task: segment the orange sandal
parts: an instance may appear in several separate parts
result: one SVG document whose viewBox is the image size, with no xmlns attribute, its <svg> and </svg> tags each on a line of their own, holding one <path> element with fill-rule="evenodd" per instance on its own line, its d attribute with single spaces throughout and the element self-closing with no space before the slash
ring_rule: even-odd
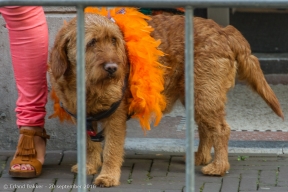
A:
<svg viewBox="0 0 288 192">
<path fill-rule="evenodd" d="M 35 150 L 34 141 L 34 136 L 38 136 L 43 138 L 45 141 L 45 145 L 46 143 L 46 139 L 50 139 L 50 136 L 46 134 L 46 132 L 44 128 L 43 131 L 37 131 L 24 129 L 20 129 L 20 134 L 22 134 L 22 136 L 19 142 L 17 147 L 17 151 L 14 159 L 11 161 L 10 166 L 9 174 L 13 177 L 30 178 L 36 177 L 40 175 L 42 170 L 42 163 L 36 158 L 37 156 L 37 151 Z M 29 164 L 35 169 L 29 170 L 12 170 L 11 167 L 17 164 Z"/>
</svg>

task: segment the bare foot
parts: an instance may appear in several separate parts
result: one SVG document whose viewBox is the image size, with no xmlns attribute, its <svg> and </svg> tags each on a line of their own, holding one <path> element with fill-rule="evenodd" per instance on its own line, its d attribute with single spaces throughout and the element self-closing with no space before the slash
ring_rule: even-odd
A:
<svg viewBox="0 0 288 192">
<path fill-rule="evenodd" d="M 42 165 L 44 162 L 46 150 L 46 147 L 45 140 L 42 138 L 38 136 L 34 136 L 34 143 L 35 149 L 37 153 L 37 158 L 41 163 Z M 10 167 L 12 168 L 10 169 L 15 170 L 34 170 L 34 167 L 29 164 L 16 164 Z M 39 131 L 43 131 L 43 128 L 38 127 L 34 127 L 22 126 L 21 129 L 32 130 Z M 20 134 L 18 141 L 19 143 L 21 136 L 22 138 L 22 134 Z M 14 157 L 15 159 L 15 154 Z"/>
</svg>

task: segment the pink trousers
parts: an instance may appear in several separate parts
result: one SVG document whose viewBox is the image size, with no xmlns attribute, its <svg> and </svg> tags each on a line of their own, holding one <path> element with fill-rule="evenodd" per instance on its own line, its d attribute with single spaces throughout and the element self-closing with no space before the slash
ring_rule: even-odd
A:
<svg viewBox="0 0 288 192">
<path fill-rule="evenodd" d="M 12 6 L 10 7 L 0 7 L 0 11 L 6 22 L 6 26 L 9 31 L 10 47 L 13 67 L 18 94 L 18 98 L 16 104 L 16 110 L 17 122 L 18 127 L 25 126 L 38 126 L 43 127 L 46 113 L 45 106 L 47 102 L 47 93 L 48 95 L 46 74 L 47 70 L 48 42 L 48 29 L 44 12 L 42 7 L 20 7 Z"/>
</svg>

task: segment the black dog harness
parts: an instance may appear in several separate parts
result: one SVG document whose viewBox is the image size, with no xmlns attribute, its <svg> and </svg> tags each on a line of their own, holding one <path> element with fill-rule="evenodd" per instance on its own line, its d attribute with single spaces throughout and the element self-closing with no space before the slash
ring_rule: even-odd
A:
<svg viewBox="0 0 288 192">
<path fill-rule="evenodd" d="M 110 108 L 108 110 L 102 111 L 92 116 L 88 116 L 86 119 L 86 129 L 87 133 L 90 137 L 92 141 L 97 142 L 102 142 L 104 139 L 104 134 L 103 136 L 104 130 L 104 129 L 97 133 L 94 130 L 92 125 L 92 121 L 98 121 L 108 117 L 113 114 L 120 105 L 123 98 L 125 94 L 125 92 L 127 85 L 128 78 L 126 78 L 124 82 L 124 85 L 122 89 L 122 96 L 120 100 L 112 104 Z M 76 119 L 77 119 L 77 115 L 74 114 L 69 111 L 64 107 L 62 102 L 60 102 L 60 106 L 70 115 Z M 129 120 L 129 117 L 128 118 Z"/>
<path fill-rule="evenodd" d="M 100 112 L 92 116 L 88 116 L 86 119 L 86 129 L 87 133 L 90 137 L 92 141 L 97 142 L 102 142 L 104 139 L 104 134 L 103 136 L 104 130 L 104 129 L 97 133 L 95 132 L 92 125 L 92 121 L 98 121 L 102 119 L 106 118 L 113 114 L 119 106 L 122 100 L 122 97 L 120 100 L 112 104 L 110 108 L 108 110 Z M 60 106 L 70 115 L 76 119 L 77 119 L 77 115 L 73 114 L 64 107 L 62 102 L 60 102 Z"/>
</svg>

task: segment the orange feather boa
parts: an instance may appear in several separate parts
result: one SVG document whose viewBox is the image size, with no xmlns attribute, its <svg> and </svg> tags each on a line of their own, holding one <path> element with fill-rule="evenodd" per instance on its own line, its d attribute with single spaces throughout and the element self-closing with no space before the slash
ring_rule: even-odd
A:
<svg viewBox="0 0 288 192">
<path fill-rule="evenodd" d="M 132 118 L 138 118 L 143 129 L 150 130 L 150 123 L 153 119 L 155 121 L 154 125 L 157 126 L 162 117 L 162 112 L 166 106 L 165 96 L 160 93 L 164 90 L 164 81 L 163 77 L 164 73 L 163 66 L 158 62 L 158 58 L 165 54 L 157 48 L 161 42 L 156 40 L 149 35 L 154 29 L 150 26 L 149 26 L 146 20 L 151 18 L 141 13 L 135 8 L 124 8 L 122 7 L 110 9 L 104 8 L 89 7 L 85 9 L 85 13 L 92 13 L 111 17 L 119 27 L 122 32 L 123 32 L 130 63 L 129 85 L 132 96 L 129 107 L 129 114 L 133 114 Z M 53 117 L 64 114 L 59 112 L 59 106 L 54 105 L 54 112 Z M 57 97 L 54 92 L 54 96 L 52 97 Z"/>
</svg>

